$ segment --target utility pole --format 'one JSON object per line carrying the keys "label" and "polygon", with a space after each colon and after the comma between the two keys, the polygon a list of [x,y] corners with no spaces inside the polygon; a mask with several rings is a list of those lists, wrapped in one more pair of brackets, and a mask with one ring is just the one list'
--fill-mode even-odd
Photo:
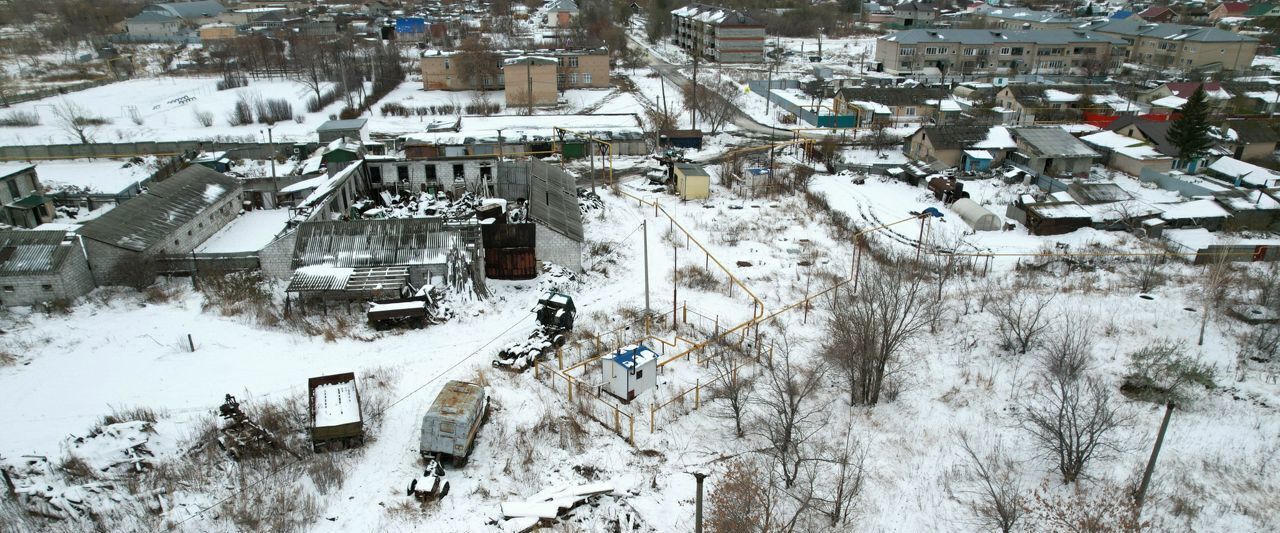
{"label": "utility pole", "polygon": [[697,130],[697,120],[698,98],[699,88],[697,80],[701,43],[699,40],[699,46],[695,48],[693,60],[693,71],[692,84],[690,94],[692,102],[690,107],[691,113],[691,128]]}
{"label": "utility pole", "polygon": [[1140,515],[1146,494],[1159,452],[1161,448],[1174,406],[1174,402],[1166,402],[1166,409],[1152,452],[1147,465],[1145,469],[1141,483],[1135,498],[1135,516]]}
{"label": "utility pole", "polygon": [[591,175],[591,185],[592,193],[596,194],[596,177],[595,164],[594,141],[588,139],[583,147],[588,151],[589,163]]}
{"label": "utility pole", "polygon": [[649,268],[648,238],[647,235],[647,218],[642,221],[643,241],[643,252],[645,271],[644,281],[645,293],[645,307],[646,325],[648,322],[648,318],[651,314],[650,297]]}
{"label": "utility pole", "polygon": [[527,92],[527,112],[529,116],[533,115],[533,82],[531,74],[531,70],[532,58],[526,57]]}
{"label": "utility pole", "polygon": [[273,187],[273,195],[271,199],[271,208],[275,208],[279,190],[278,181],[275,164],[276,154],[272,132],[273,126],[267,128],[269,149],[271,156],[270,162]]}
{"label": "utility pole", "polygon": [[702,509],[703,505],[703,488],[704,480],[708,475],[699,471],[692,474],[696,480],[697,491],[696,500],[695,533],[703,533]]}
{"label": "utility pole", "polygon": [[673,321],[672,323],[673,329],[677,327],[678,312],[678,260],[677,256],[678,250],[678,245],[673,244]]}

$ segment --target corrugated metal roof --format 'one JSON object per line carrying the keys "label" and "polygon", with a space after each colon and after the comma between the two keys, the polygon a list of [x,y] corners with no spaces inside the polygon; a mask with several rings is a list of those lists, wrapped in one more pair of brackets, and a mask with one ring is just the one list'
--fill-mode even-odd
{"label": "corrugated metal roof", "polygon": [[1199,42],[1256,42],[1257,39],[1212,27],[1196,26],[1168,23],[1151,23],[1135,18],[1129,18],[1122,20],[1108,20],[1084,25],[1080,27],[1086,30],[1130,36],[1147,36],[1161,39],[1194,41]]}
{"label": "corrugated metal roof", "polygon": [[49,272],[57,269],[73,246],[61,244],[66,235],[65,231],[0,231],[0,275]]}
{"label": "corrugated metal roof", "polygon": [[1042,157],[1098,157],[1099,155],[1082,142],[1061,128],[1054,126],[1048,127],[1029,127],[1011,128],[1015,135],[1029,145]]}
{"label": "corrugated metal roof", "polygon": [[530,194],[529,217],[539,223],[578,242],[582,242],[584,238],[580,209],[578,203],[576,181],[572,175],[546,164],[536,167],[530,178]]}
{"label": "corrugated metal roof", "polygon": [[361,118],[359,119],[333,120],[327,121],[319,126],[316,131],[320,132],[336,130],[342,130],[363,129],[368,120]]}
{"label": "corrugated metal roof", "polygon": [[1086,31],[1066,29],[1020,30],[939,29],[933,30],[917,29],[896,32],[880,39],[888,41],[896,41],[903,45],[936,43],[940,44],[957,44],[968,45],[1005,43],[1067,44],[1098,42],[1106,42],[1114,44],[1124,44],[1123,40],[1112,36]]}
{"label": "corrugated metal roof", "polygon": [[80,231],[82,236],[110,245],[136,251],[143,251],[166,240],[175,231],[211,206],[240,191],[239,181],[200,165],[192,165],[164,180],[150,186],[144,194],[122,203],[117,207],[83,226]]}
{"label": "corrugated metal roof", "polygon": [[346,221],[306,222],[299,226],[294,253],[294,267],[322,266],[347,267],[442,264],[447,262],[449,253],[460,245],[460,237],[457,232],[449,229],[440,217]]}

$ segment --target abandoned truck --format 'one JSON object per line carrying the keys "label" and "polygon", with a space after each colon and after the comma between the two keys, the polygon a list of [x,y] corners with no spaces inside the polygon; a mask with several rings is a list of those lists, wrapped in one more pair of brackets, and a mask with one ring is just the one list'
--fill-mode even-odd
{"label": "abandoned truck", "polygon": [[311,378],[308,380],[309,398],[309,409],[313,450],[318,452],[325,448],[337,445],[348,447],[364,444],[364,432],[360,400],[354,373],[349,372]]}
{"label": "abandoned truck", "polygon": [[568,332],[572,330],[576,314],[576,308],[571,296],[555,291],[549,291],[540,298],[534,312],[538,325],[527,340],[514,343],[500,350],[498,356],[491,364],[495,367],[523,371],[565,344]]}
{"label": "abandoned truck", "polygon": [[489,402],[485,388],[476,384],[459,381],[450,381],[444,387],[423,418],[420,445],[420,453],[428,462],[441,459],[446,456],[451,457],[457,466],[464,463],[474,443],[477,432],[487,417]]}

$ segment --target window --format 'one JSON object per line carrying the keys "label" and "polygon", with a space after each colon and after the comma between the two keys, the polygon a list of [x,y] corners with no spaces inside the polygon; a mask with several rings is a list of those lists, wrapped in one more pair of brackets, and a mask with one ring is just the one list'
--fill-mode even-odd
{"label": "window", "polygon": [[978,49],[976,48],[965,48],[964,51],[964,55],[969,56],[974,56],[978,54]]}
{"label": "window", "polygon": [[447,70],[451,67],[450,66],[449,59],[446,58],[444,61],[444,69]]}
{"label": "window", "polygon": [[424,167],[425,180],[429,181],[437,181],[437,170],[435,164],[429,164]]}
{"label": "window", "polygon": [[899,48],[899,55],[906,56],[910,56],[915,55],[916,48]]}
{"label": "window", "polygon": [[452,421],[441,421],[438,427],[440,433],[447,434],[452,434],[455,430],[455,423]]}
{"label": "window", "polygon": [[371,183],[382,183],[382,169],[380,166],[372,165],[368,167],[369,169],[369,178]]}
{"label": "window", "polygon": [[936,47],[927,47],[925,51],[925,55],[935,55],[944,54],[946,50],[944,48]]}
{"label": "window", "polygon": [[642,379],[644,371],[642,369],[636,371],[636,379]]}
{"label": "window", "polygon": [[21,195],[19,189],[18,184],[16,179],[6,181],[11,197],[15,200],[19,199]]}
{"label": "window", "polygon": [[11,285],[8,285],[4,286],[4,291],[8,293],[12,293],[15,292],[15,287]]}
{"label": "window", "polygon": [[179,246],[179,240],[175,240],[174,242],[174,246],[176,247]]}
{"label": "window", "polygon": [[912,62],[908,61],[902,61],[900,67],[900,68],[905,69],[909,69],[913,68],[912,66]]}
{"label": "window", "polygon": [[409,169],[407,165],[401,165],[396,167],[397,175],[397,180],[401,182],[407,182],[409,179]]}
{"label": "window", "polygon": [[916,114],[916,108],[914,107],[908,107],[904,108],[904,115],[907,116],[915,116]]}
{"label": "window", "polygon": [[582,83],[585,85],[590,85],[592,82],[592,74],[590,73],[583,73],[582,76]]}
{"label": "window", "polygon": [[453,177],[455,181],[460,181],[464,179],[465,175],[465,168],[463,164],[452,164]]}
{"label": "window", "polygon": [[1011,48],[1009,47],[1001,47],[999,51],[1000,56],[1001,55],[1010,55],[1011,53]]}
{"label": "window", "polygon": [[572,56],[568,58],[568,66],[571,68],[577,68],[579,65],[579,58],[576,56]]}
{"label": "window", "polygon": [[52,292],[53,290],[53,285],[49,284],[42,284],[41,286],[42,290],[48,292]]}
{"label": "window", "polygon": [[576,85],[578,82],[578,74],[576,73],[570,73],[568,76],[569,84],[572,85]]}

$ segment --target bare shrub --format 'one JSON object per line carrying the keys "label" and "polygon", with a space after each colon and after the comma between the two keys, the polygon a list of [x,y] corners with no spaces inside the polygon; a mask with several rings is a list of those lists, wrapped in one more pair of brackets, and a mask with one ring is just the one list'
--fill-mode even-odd
{"label": "bare shrub", "polygon": [[735,345],[723,342],[716,342],[711,349],[716,353],[711,360],[711,366],[717,377],[708,387],[709,398],[717,407],[712,411],[715,416],[733,420],[736,438],[745,437],[745,422],[747,418],[747,411],[752,399],[756,378],[750,367],[739,368],[747,362],[747,356]]}
{"label": "bare shrub", "polygon": [[1001,337],[1002,349],[1015,350],[1024,355],[1034,345],[1038,338],[1051,325],[1051,318],[1048,312],[1048,308],[1057,293],[1037,294],[1033,290],[1025,289],[1012,291],[992,299],[988,307],[997,320],[999,333]]}
{"label": "bare shrub", "polygon": [[820,389],[826,368],[821,363],[812,365],[801,363],[792,352],[790,340],[782,333],[772,356],[764,361],[757,404],[759,408],[753,425],[767,444],[761,452],[769,457],[781,470],[781,481],[785,488],[793,489],[808,458],[803,451],[825,422],[825,410],[814,403],[814,394]]}
{"label": "bare shrub", "polygon": [[927,290],[910,262],[904,258],[892,258],[883,265],[875,265],[863,272],[857,294],[844,292],[835,300],[824,328],[826,334],[822,347],[822,356],[842,374],[847,383],[850,405],[876,405],[880,400],[886,380],[902,369],[901,353],[928,325]]}
{"label": "bare shrub", "polygon": [[687,265],[680,267],[677,271],[677,276],[679,284],[684,287],[712,292],[716,291],[723,286],[723,282],[719,279],[710,271],[698,265]]}
{"label": "bare shrub", "polygon": [[1141,257],[1136,261],[1128,265],[1124,272],[1129,282],[1135,286],[1139,292],[1146,293],[1163,284],[1167,276],[1163,269],[1167,261],[1164,256],[1150,256],[1148,257]]}
{"label": "bare shrub", "polygon": [[1197,345],[1203,345],[1207,325],[1212,314],[1224,301],[1227,293],[1234,281],[1236,274],[1230,263],[1231,259],[1226,251],[1212,254],[1205,266],[1203,273],[1199,276],[1200,294],[1203,310]]}
{"label": "bare shrub", "polygon": [[248,85],[249,81],[247,76],[227,73],[215,84],[218,91],[244,87]]}
{"label": "bare shrub", "polygon": [[1120,449],[1114,430],[1128,422],[1111,402],[1111,390],[1097,378],[1088,374],[1088,363],[1081,367],[1047,364],[1042,368],[1029,398],[1020,408],[1020,422],[1042,454],[1054,460],[1066,483],[1075,482],[1093,458]]}
{"label": "bare shrub", "polygon": [[1025,498],[1021,490],[1020,466],[1010,457],[998,441],[988,453],[979,453],[968,434],[961,432],[957,438],[965,463],[963,471],[967,478],[967,487],[960,492],[962,501],[974,514],[978,525],[984,530],[1011,533],[1024,513]]}
{"label": "bare shrub", "polygon": [[40,125],[40,117],[38,113],[34,111],[26,111],[14,110],[0,118],[0,127],[28,127]]}
{"label": "bare shrub", "polygon": [[212,112],[205,111],[195,108],[193,111],[193,115],[199,124],[204,127],[211,127],[214,122],[214,117]]}
{"label": "bare shrub", "polygon": [[1139,519],[1131,498],[1122,487],[1112,484],[1108,484],[1091,494],[1079,486],[1068,496],[1047,495],[1044,490],[1036,491],[1027,501],[1022,530],[1048,533],[1134,533],[1156,530],[1150,522]]}
{"label": "bare shrub", "polygon": [[320,518],[320,507],[314,495],[297,483],[275,483],[267,482],[235,492],[235,497],[222,503],[221,508],[225,516],[242,531],[263,532],[285,532],[304,531]]}
{"label": "bare shrub", "polygon": [[306,469],[307,474],[319,491],[324,495],[342,487],[345,477],[345,471],[338,454],[323,453],[310,456]]}
{"label": "bare shrub", "polygon": [[248,125],[253,123],[253,108],[245,95],[241,94],[233,106],[232,111],[227,114],[226,119],[229,125],[236,126]]}
{"label": "bare shrub", "polygon": [[150,407],[134,407],[132,408],[119,408],[113,409],[111,413],[103,416],[98,423],[99,426],[103,426],[126,422],[137,421],[141,421],[154,424],[165,414]]}
{"label": "bare shrub", "polygon": [[95,480],[100,478],[100,473],[92,467],[83,459],[78,456],[68,454],[57,467],[69,479],[76,482],[83,482]]}
{"label": "bare shrub", "polygon": [[766,505],[769,486],[760,482],[764,475],[758,463],[752,457],[739,457],[729,462],[727,470],[718,476],[708,497],[708,504],[704,526],[709,533],[741,533],[767,530]]}
{"label": "bare shrub", "polygon": [[14,365],[18,360],[17,356],[4,349],[0,349],[0,367]]}
{"label": "bare shrub", "polygon": [[254,103],[258,123],[271,125],[280,122],[291,120],[293,116],[292,104],[287,100],[283,99],[257,99]]}
{"label": "bare shrub", "polygon": [[128,106],[128,116],[132,122],[136,125],[140,125],[144,124],[144,118],[141,113],[136,106]]}
{"label": "bare shrub", "polygon": [[822,447],[816,457],[816,471],[820,473],[818,486],[828,489],[824,491],[815,491],[813,498],[813,506],[816,511],[827,518],[828,524],[833,528],[847,524],[853,515],[854,505],[862,490],[865,476],[865,462],[867,450],[854,436],[853,428],[846,428],[842,445]]}

